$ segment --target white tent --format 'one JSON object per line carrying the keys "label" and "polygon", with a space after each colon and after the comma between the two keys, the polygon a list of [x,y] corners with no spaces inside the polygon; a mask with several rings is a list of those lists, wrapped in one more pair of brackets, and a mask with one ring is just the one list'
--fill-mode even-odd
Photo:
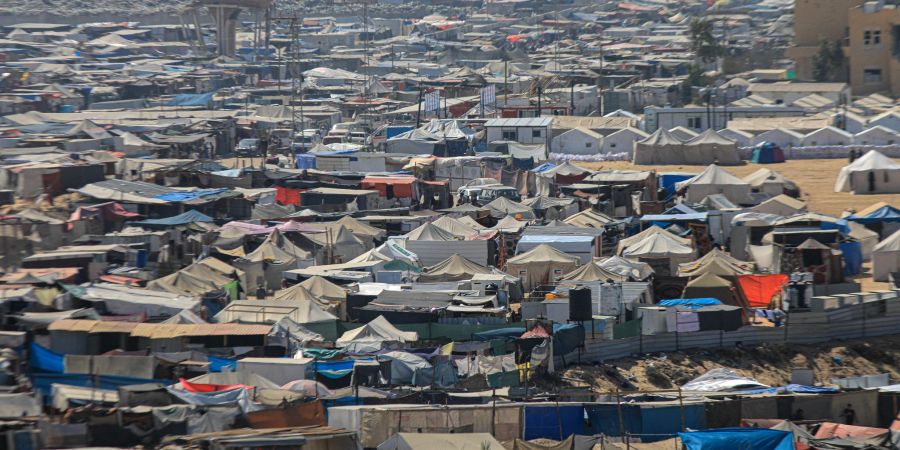
{"label": "white tent", "polygon": [[694,259],[695,254],[694,249],[673,238],[670,233],[656,233],[639,242],[630,246],[623,251],[622,256],[628,259],[632,259],[644,262],[656,260],[665,260],[668,264],[669,274],[676,275],[679,264],[685,263]]}
{"label": "white tent", "polygon": [[900,163],[874,150],[870,151],[852,163],[842,168],[838,176],[835,186],[835,192],[850,192],[854,194],[871,194],[900,193]]}
{"label": "white tent", "polygon": [[873,265],[873,277],[874,281],[888,281],[890,273],[900,271],[900,230],[898,230],[874,247],[872,255]]}
{"label": "white tent", "polygon": [[666,234],[671,238],[684,245],[691,246],[691,240],[686,238],[682,238],[656,225],[653,225],[648,228],[633,236],[619,240],[616,254],[621,255],[624,250],[630,246],[638,243],[655,234],[662,233]]}
{"label": "white tent", "polygon": [[687,189],[686,199],[690,202],[698,203],[706,197],[713,194],[724,194],[728,199],[737,204],[741,204],[750,202],[750,196],[751,188],[750,184],[746,182],[715,164],[711,164],[702,172],[694,177],[676,184],[677,190]]}
{"label": "white tent", "polygon": [[415,332],[404,332],[391,325],[383,316],[379,316],[363,326],[346,332],[339,338],[335,342],[338,347],[352,347],[354,351],[376,351],[380,350],[383,343],[388,342],[400,342],[404,343],[418,341],[418,334]]}
{"label": "white tent", "polygon": [[514,256],[507,261],[506,272],[521,279],[525,288],[529,290],[542,283],[554,282],[573,270],[578,266],[579,258],[562,252],[546,244],[541,244],[536,247],[524,253]]}

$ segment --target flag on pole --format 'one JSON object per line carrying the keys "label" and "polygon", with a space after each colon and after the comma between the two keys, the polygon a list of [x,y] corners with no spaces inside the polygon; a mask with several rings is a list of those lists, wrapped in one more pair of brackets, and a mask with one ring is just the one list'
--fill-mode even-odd
{"label": "flag on pole", "polygon": [[425,94],[424,99],[424,108],[425,112],[435,111],[440,109],[440,92],[436,90]]}
{"label": "flag on pole", "polygon": [[480,93],[480,100],[482,105],[491,105],[496,104],[496,95],[495,86],[492,84],[481,88]]}

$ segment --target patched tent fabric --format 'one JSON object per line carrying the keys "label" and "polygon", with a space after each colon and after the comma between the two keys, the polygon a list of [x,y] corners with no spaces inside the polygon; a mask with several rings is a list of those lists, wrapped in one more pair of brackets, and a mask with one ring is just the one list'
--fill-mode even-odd
{"label": "patched tent fabric", "polygon": [[749,306],[755,308],[767,308],[776,294],[780,294],[783,287],[788,281],[788,276],[785,274],[770,274],[768,275],[741,275],[737,278],[739,286]]}
{"label": "patched tent fabric", "polygon": [[476,274],[487,274],[492,273],[492,270],[469,260],[458,254],[454,254],[441,262],[432,266],[424,268],[418,279],[419,282],[431,282],[454,281],[470,280]]}
{"label": "patched tent fabric", "polygon": [[642,262],[628,260],[618,256],[612,256],[596,264],[609,271],[628,277],[634,281],[643,281],[653,276],[654,272],[650,265]]}
{"label": "patched tent fabric", "polygon": [[521,279],[526,290],[530,290],[541,284],[556,281],[566,274],[572,271],[578,266],[579,258],[564,253],[546,244],[541,244],[527,252],[514,256],[508,260],[504,271]]}

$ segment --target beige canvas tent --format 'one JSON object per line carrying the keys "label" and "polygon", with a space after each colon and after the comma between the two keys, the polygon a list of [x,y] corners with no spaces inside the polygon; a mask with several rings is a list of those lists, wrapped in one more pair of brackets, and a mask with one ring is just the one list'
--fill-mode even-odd
{"label": "beige canvas tent", "polygon": [[753,190],[772,195],[779,195],[788,192],[797,192],[800,190],[793,181],[789,180],[779,173],[773,170],[766,168],[762,168],[742,178],[746,182],[750,184]]}
{"label": "beige canvas tent", "polygon": [[236,322],[249,323],[276,323],[286,316],[298,324],[304,324],[337,321],[337,317],[323,309],[317,302],[310,300],[279,300],[243,300],[233,301],[215,316],[216,321],[220,323]]}
{"label": "beige canvas tent", "polygon": [[491,269],[487,268],[469,260],[458,254],[453,254],[447,259],[429,267],[424,268],[418,279],[419,282],[431,282],[454,281],[469,280],[476,274],[487,274],[492,273]]}
{"label": "beige canvas tent", "polygon": [[357,350],[370,351],[376,351],[381,349],[383,343],[388,342],[398,342],[405,343],[418,341],[418,334],[415,332],[405,332],[398,329],[391,324],[383,316],[379,316],[361,327],[349,330],[334,342],[339,347],[351,347]]}
{"label": "beige canvas tent", "polygon": [[534,210],[530,207],[518,202],[516,202],[505,197],[498,197],[486,205],[484,207],[490,211],[491,216],[499,219],[509,216],[519,219],[534,219],[535,217]]}
{"label": "beige canvas tent", "polygon": [[735,306],[748,307],[737,292],[731,281],[711,273],[706,273],[688,282],[684,290],[682,298],[714,298],[719,300],[724,304]]}
{"label": "beige canvas tent", "polygon": [[604,281],[611,280],[619,282],[628,281],[628,276],[613,272],[602,267],[595,262],[591,262],[572,271],[564,275],[561,279],[569,281]]}
{"label": "beige canvas tent", "polygon": [[292,303],[296,303],[313,302],[332,313],[338,313],[341,309],[343,301],[331,301],[313,294],[301,283],[276,291],[273,295],[274,300]]}
{"label": "beige canvas tent", "polygon": [[630,246],[623,251],[622,256],[626,258],[648,263],[652,266],[658,275],[667,275],[677,273],[678,266],[693,259],[695,254],[694,249],[677,240],[669,233],[656,233],[635,244]]}
{"label": "beige canvas tent", "polygon": [[477,230],[470,225],[460,220],[445,215],[432,222],[433,225],[438,227],[458,238],[462,239],[477,234]]}
{"label": "beige canvas tent", "polygon": [[873,279],[876,281],[888,281],[891,273],[896,272],[900,272],[900,230],[898,230],[874,247],[872,255],[873,267]]}
{"label": "beige canvas tent", "polygon": [[698,165],[714,163],[720,165],[737,165],[741,164],[741,160],[737,148],[736,142],[720,135],[713,129],[709,128],[699,135],[691,139],[683,144],[684,162],[688,164]]}
{"label": "beige canvas tent", "polygon": [[315,297],[330,302],[344,302],[346,299],[347,293],[343,288],[336,284],[331,282],[320,276],[313,276],[298,284]]}
{"label": "beige canvas tent", "polygon": [[305,250],[295,245],[278,230],[274,228],[264,241],[255,249],[244,257],[233,261],[233,265],[237,268],[244,271],[248,284],[245,288],[249,291],[260,285],[270,290],[275,289],[281,286],[283,272],[297,267],[297,262],[307,260],[312,261],[313,255]]}
{"label": "beige canvas tent", "polygon": [[655,234],[664,233],[670,238],[685,245],[691,246],[691,240],[686,238],[682,238],[656,225],[653,225],[635,235],[620,240],[617,247],[617,254],[621,255],[624,250],[630,246],[638,243]]}
{"label": "beige canvas tent", "polygon": [[714,249],[697,260],[688,263],[680,264],[678,270],[678,276],[687,277],[695,277],[707,273],[711,273],[721,276],[733,276],[752,273],[755,267],[755,263],[738,260],[720,249]]}
{"label": "beige canvas tent", "polygon": [[750,196],[751,188],[749,184],[715,164],[710,164],[704,171],[692,178],[676,183],[676,190],[686,190],[686,201],[698,203],[706,197],[713,194],[722,194],[735,204],[745,204],[751,201]]}
{"label": "beige canvas tent", "polygon": [[579,261],[578,257],[569,255],[545,244],[541,244],[527,252],[514,256],[507,261],[506,272],[521,279],[526,290],[530,290],[541,284],[555,281],[576,268]]}
{"label": "beige canvas tent", "polygon": [[900,163],[874,150],[871,150],[860,158],[841,169],[835,184],[835,192],[850,192],[854,194],[873,194],[900,193]]}
{"label": "beige canvas tent", "polygon": [[602,268],[615,273],[625,276],[634,281],[641,281],[646,280],[655,274],[652,268],[649,264],[636,261],[628,260],[619,256],[613,256],[596,263]]}
{"label": "beige canvas tent", "polygon": [[665,164],[685,164],[685,158],[683,148],[682,141],[668,131],[663,129],[659,129],[645,139],[636,142],[634,147],[633,160],[634,164],[654,165]]}

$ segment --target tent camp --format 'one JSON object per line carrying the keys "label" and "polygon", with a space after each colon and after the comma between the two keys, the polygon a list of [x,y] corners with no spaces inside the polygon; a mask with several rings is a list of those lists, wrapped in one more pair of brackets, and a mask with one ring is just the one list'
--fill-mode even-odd
{"label": "tent camp", "polygon": [[313,242],[318,250],[316,259],[319,264],[325,264],[329,262],[346,262],[354,259],[369,250],[365,242],[341,224],[334,227],[330,227],[327,233],[309,233],[303,234],[306,238]]}
{"label": "tent camp", "polygon": [[900,193],[900,163],[874,150],[870,150],[862,157],[842,168],[838,175],[835,187],[835,192],[850,192],[854,194],[875,194]]}
{"label": "tent camp", "polygon": [[715,194],[722,194],[736,204],[742,204],[750,202],[750,195],[751,189],[750,184],[744,181],[715,164],[711,164],[702,172],[696,176],[687,180],[676,183],[676,190],[686,190],[686,201],[697,203],[706,197]]}
{"label": "tent camp", "polygon": [[719,276],[733,276],[751,274],[755,266],[754,263],[742,261],[735,258],[720,249],[714,249],[702,257],[694,261],[679,265],[678,275],[684,277],[695,277],[707,273],[712,273]]}
{"label": "tent camp", "polygon": [[652,165],[657,164],[685,164],[686,160],[682,146],[683,142],[669,132],[663,129],[659,129],[645,139],[636,142],[634,146],[633,163],[638,164]]}
{"label": "tent camp", "polygon": [[438,227],[460,239],[464,239],[477,233],[478,231],[470,225],[458,219],[445,215],[432,222],[433,225]]}
{"label": "tent camp", "polygon": [[337,317],[323,309],[318,303],[310,299],[297,301],[277,300],[237,300],[230,303],[215,316],[216,321],[222,323],[238,322],[247,323],[274,323],[280,321],[283,317],[288,317],[296,323],[301,324],[336,321]]}
{"label": "tent camp", "polygon": [[425,266],[436,265],[457,253],[469,260],[479,264],[487,264],[493,255],[489,255],[490,242],[486,240],[462,240],[450,232],[430,222],[428,222],[406,234],[405,248],[416,255],[420,263]]}
{"label": "tent camp", "polygon": [[600,267],[611,272],[620,274],[627,277],[633,281],[643,281],[653,276],[654,272],[650,265],[642,262],[628,260],[619,256],[613,256],[597,263]]}
{"label": "tent camp", "polygon": [[516,202],[505,197],[499,197],[484,206],[489,210],[492,217],[499,218],[510,216],[520,219],[534,219],[535,217],[534,210],[530,207],[518,202]]}
{"label": "tent camp", "polygon": [[765,168],[762,168],[742,178],[742,180],[750,184],[752,190],[773,195],[790,194],[794,195],[799,194],[799,189],[793,181],[789,180],[779,173],[773,170]]}
{"label": "tent camp", "polygon": [[491,269],[477,264],[469,260],[458,254],[454,254],[435,265],[424,268],[418,279],[419,282],[433,282],[454,281],[469,280],[476,274],[487,274],[492,273]]}
{"label": "tent camp", "polygon": [[900,272],[900,230],[898,230],[874,247],[872,255],[873,267],[873,279],[876,281],[887,281],[891,273],[896,272]]}
{"label": "tent camp", "polygon": [[622,239],[618,243],[617,254],[621,255],[623,251],[630,246],[638,243],[655,234],[664,233],[668,235],[668,237],[684,245],[691,246],[691,240],[689,239],[680,237],[656,225],[652,225],[639,233],[635,235]]}
{"label": "tent camp", "polygon": [[340,303],[346,300],[347,293],[343,288],[335,284],[320,276],[313,276],[298,284],[303,287],[313,296],[331,303],[335,302]]}
{"label": "tent camp", "polygon": [[432,449],[453,450],[504,450],[503,445],[489,433],[396,433],[376,448],[380,450],[428,450]]}
{"label": "tent camp", "polygon": [[577,257],[566,254],[546,244],[542,244],[526,252],[515,256],[507,260],[506,272],[521,279],[525,289],[529,290],[541,284],[555,281],[576,268],[579,260]]}
{"label": "tent camp", "polygon": [[[273,300],[289,303],[295,303],[312,302],[317,304],[322,308],[333,313],[337,313],[341,310],[343,299],[329,300],[318,295],[312,293],[301,283],[276,291],[273,296]],[[326,280],[322,279],[327,283],[331,283]]]}
{"label": "tent camp", "polygon": [[739,165],[741,160],[737,150],[737,143],[720,135],[713,129],[708,127],[704,132],[683,144],[683,150],[686,164],[692,164],[699,165],[712,163],[722,165]]}
{"label": "tent camp", "polygon": [[383,343],[388,342],[397,342],[406,343],[418,341],[418,334],[415,332],[404,332],[398,329],[391,324],[382,316],[378,316],[361,327],[350,330],[346,332],[339,338],[335,342],[338,347],[348,348],[352,351],[358,352],[377,351],[381,349]]}
{"label": "tent camp", "polygon": [[311,260],[314,255],[296,246],[277,229],[273,229],[264,241],[255,249],[244,257],[234,260],[232,264],[245,272],[249,285],[244,287],[249,290],[260,284],[271,289],[281,286],[283,272],[290,268],[296,267],[298,261]]}

